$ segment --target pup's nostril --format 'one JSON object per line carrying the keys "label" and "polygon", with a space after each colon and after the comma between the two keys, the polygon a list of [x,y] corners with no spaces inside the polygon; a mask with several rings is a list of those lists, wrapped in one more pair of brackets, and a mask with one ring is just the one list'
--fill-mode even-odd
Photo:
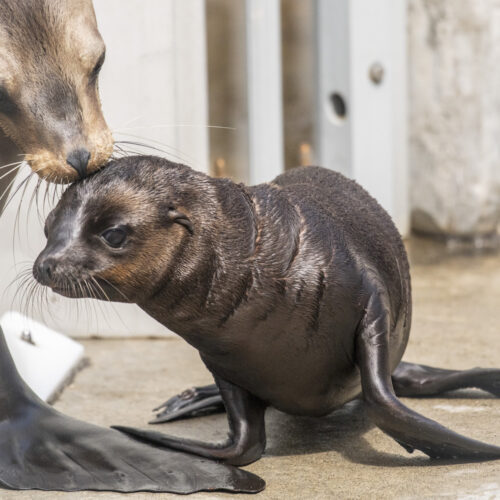
{"label": "pup's nostril", "polygon": [[90,160],[91,155],[89,151],[85,148],[81,148],[73,151],[67,156],[66,160],[68,164],[76,170],[80,178],[86,177],[87,173],[87,167]]}
{"label": "pup's nostril", "polygon": [[53,277],[55,266],[55,261],[50,258],[45,259],[39,263],[38,268],[39,274],[43,282],[47,283],[51,281]]}

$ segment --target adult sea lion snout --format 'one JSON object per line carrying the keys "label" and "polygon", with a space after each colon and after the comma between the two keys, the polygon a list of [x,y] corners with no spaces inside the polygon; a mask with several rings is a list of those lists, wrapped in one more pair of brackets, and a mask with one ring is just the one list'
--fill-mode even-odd
{"label": "adult sea lion snout", "polygon": [[25,159],[39,176],[51,182],[66,183],[83,177],[95,171],[105,164],[112,153],[114,144],[112,135],[103,117],[98,90],[98,75],[105,58],[105,45],[99,33],[91,0],[69,0],[64,2],[44,0],[36,1],[3,0],[0,6],[0,126],[25,154]]}

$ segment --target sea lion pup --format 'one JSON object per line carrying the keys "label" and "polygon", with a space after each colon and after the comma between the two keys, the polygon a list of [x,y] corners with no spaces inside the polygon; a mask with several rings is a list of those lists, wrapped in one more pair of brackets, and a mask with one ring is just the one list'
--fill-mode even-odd
{"label": "sea lion pup", "polygon": [[210,444],[124,427],[116,427],[143,440],[235,464],[247,464],[259,458],[265,449],[264,413],[267,405],[292,414],[322,416],[362,394],[372,421],[409,451],[419,449],[431,457],[471,459],[500,458],[500,448],[461,436],[405,407],[398,399],[392,387],[401,388],[405,395],[434,394],[450,388],[477,386],[499,396],[500,370],[445,371],[400,363],[410,332],[411,300],[409,266],[401,239],[388,214],[356,183],[333,171],[312,167],[294,169],[265,184],[246,188],[227,179],[217,179],[156,157],[131,157],[116,161],[95,175],[69,187],[46,221],[47,244],[33,266],[35,278],[61,295],[133,302],[199,350],[202,359],[215,378],[228,414],[230,433],[226,443]]}

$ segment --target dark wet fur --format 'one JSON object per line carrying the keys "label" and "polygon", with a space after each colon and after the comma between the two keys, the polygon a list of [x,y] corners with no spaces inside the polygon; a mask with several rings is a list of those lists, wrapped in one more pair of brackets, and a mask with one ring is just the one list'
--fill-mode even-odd
{"label": "dark wet fur", "polygon": [[[89,273],[97,277],[105,274],[112,284],[159,321],[198,349],[202,359],[214,376],[227,411],[231,432],[226,443],[216,445],[123,427],[118,429],[153,443],[241,465],[257,460],[265,448],[264,410],[269,405],[292,414],[322,416],[362,394],[373,422],[408,450],[419,449],[436,458],[490,459],[500,457],[500,448],[465,438],[408,409],[398,400],[392,385],[415,396],[437,394],[446,387],[479,387],[492,392],[498,385],[500,370],[450,371],[399,363],[408,341],[411,319],[411,293],[409,267],[403,243],[390,217],[362,187],[339,174],[319,167],[296,168],[268,183],[249,187],[214,178],[156,157],[130,157],[112,163],[100,173],[68,189],[53,214],[47,245],[34,267],[52,258],[60,275]],[[110,211],[131,228],[130,245],[114,258],[97,237]],[[64,227],[73,227],[77,220],[82,230],[75,238]],[[197,412],[202,406],[197,391],[192,392]],[[184,403],[170,405],[177,413],[191,402]],[[59,252],[58,241],[64,242],[65,252]],[[207,399],[214,405],[213,389]],[[171,214],[182,214],[175,221]]]}

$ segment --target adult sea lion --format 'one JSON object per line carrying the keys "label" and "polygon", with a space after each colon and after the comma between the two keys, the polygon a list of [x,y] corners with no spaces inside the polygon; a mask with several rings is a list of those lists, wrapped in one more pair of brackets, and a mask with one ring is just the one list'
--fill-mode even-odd
{"label": "adult sea lion", "polygon": [[500,458],[500,447],[466,438],[412,411],[402,404],[396,395],[432,395],[451,389],[474,386],[500,396],[500,370],[477,369],[458,372],[400,363],[410,332],[411,302],[409,265],[401,238],[387,213],[359,185],[335,172],[315,167],[293,169],[268,183],[246,188],[227,179],[217,179],[156,157],[130,157],[116,161],[93,176],[70,186],[46,221],[47,244],[32,267],[36,280],[62,295],[135,303],[199,350],[202,359],[214,377],[228,415],[230,432],[227,443],[211,444],[125,427],[115,427],[145,441],[234,464],[247,464],[259,458],[265,449],[264,412],[269,405],[290,414],[321,416],[362,395],[373,422],[410,452],[416,448],[435,458],[485,459]]}
{"label": "adult sea lion", "polygon": [[98,90],[98,75],[105,58],[105,45],[99,33],[91,0],[3,0],[0,4],[0,127],[7,136],[1,138],[1,164],[18,163],[24,159],[39,176],[52,182],[69,182],[94,171],[104,165],[112,153],[114,144],[112,135],[103,117]]}
{"label": "adult sea lion", "polygon": [[[0,213],[4,205],[17,166],[25,159],[39,176],[51,182],[68,182],[91,173],[106,163],[113,149],[113,139],[101,112],[98,90],[98,74],[104,60],[104,44],[97,28],[93,7],[90,0],[1,0],[0,5],[0,126],[7,135],[0,135]],[[0,486],[17,489],[74,490],[156,491],[186,493],[203,490],[218,490],[256,492],[264,487],[263,481],[252,474],[177,452],[171,453],[135,442],[116,431],[95,426],[64,416],[38,399],[19,377],[0,329]]]}

